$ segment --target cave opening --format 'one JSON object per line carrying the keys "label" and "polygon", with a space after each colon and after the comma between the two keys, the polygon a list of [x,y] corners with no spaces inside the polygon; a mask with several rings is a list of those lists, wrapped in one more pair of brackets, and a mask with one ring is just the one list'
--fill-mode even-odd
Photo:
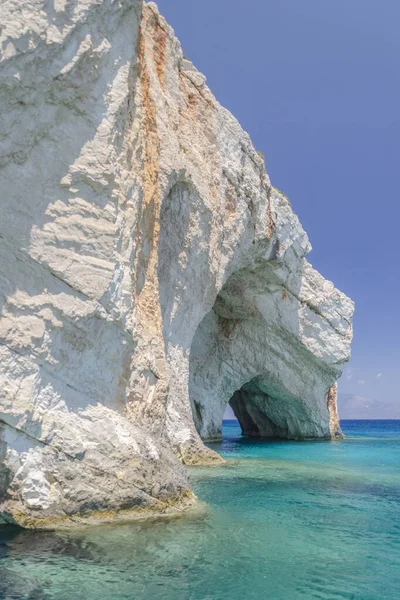
{"label": "cave opening", "polygon": [[228,403],[240,425],[243,435],[263,439],[327,439],[331,437],[329,401],[329,391],[332,385],[332,373],[321,364],[299,340],[299,313],[302,309],[295,298],[283,293],[284,289],[274,277],[272,265],[263,265],[258,269],[242,269],[231,275],[217,297],[214,305],[199,324],[191,344],[189,363],[189,395],[194,423],[203,442],[222,440],[222,423]]}
{"label": "cave opening", "polygon": [[[216,441],[222,439],[222,423],[228,403],[240,425],[243,435],[268,439],[289,439],[300,423],[309,420],[303,401],[290,393],[285,384],[290,379],[292,367],[287,364],[287,354],[291,343],[286,335],[284,348],[282,348],[282,333],[272,309],[276,300],[272,291],[268,299],[265,269],[262,273],[243,270],[232,275],[218,296],[212,309],[199,324],[192,343],[189,364],[189,393],[194,423],[202,441]],[[258,302],[257,291],[262,295],[263,306]],[[269,312],[270,318],[265,318],[264,311]]]}
{"label": "cave opening", "polygon": [[250,437],[257,437],[265,439],[277,439],[286,438],[288,434],[287,428],[284,423],[280,424],[268,415],[274,414],[273,406],[274,400],[258,386],[257,381],[253,380],[246,384],[240,389],[234,392],[228,403],[232,410],[241,428],[242,435]]}
{"label": "cave opening", "polygon": [[[224,415],[229,405],[240,427],[243,436],[255,438],[262,440],[290,439],[294,437],[291,433],[291,423],[300,418],[305,421],[308,417],[303,410],[303,404],[296,399],[283,394],[282,397],[273,397],[270,391],[274,386],[266,380],[264,375],[248,381],[230,395],[224,395],[219,397],[213,396],[214,404],[210,406],[191,396],[194,422],[197,430],[204,442],[218,441],[222,439]],[[203,398],[207,401],[211,399],[210,393]]]}

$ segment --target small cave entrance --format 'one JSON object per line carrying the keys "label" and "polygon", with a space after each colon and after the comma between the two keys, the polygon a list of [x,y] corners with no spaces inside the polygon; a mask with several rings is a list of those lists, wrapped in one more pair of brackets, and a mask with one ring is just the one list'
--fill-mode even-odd
{"label": "small cave entrance", "polygon": [[265,440],[292,439],[291,428],[291,423],[304,421],[308,418],[303,409],[303,405],[294,399],[283,394],[282,397],[273,397],[265,390],[274,388],[262,377],[257,377],[244,384],[230,395],[216,396],[208,392],[204,397],[204,403],[192,397],[193,418],[198,432],[203,440],[207,442],[222,440],[222,427],[224,415],[229,404],[240,426],[243,436],[258,438]]}
{"label": "small cave entrance", "polygon": [[229,404],[242,430],[242,435],[250,437],[258,437],[266,439],[276,439],[287,438],[288,431],[284,424],[280,424],[272,419],[269,414],[274,412],[273,408],[274,400],[259,388],[256,381],[251,381],[235,392],[229,400]]}

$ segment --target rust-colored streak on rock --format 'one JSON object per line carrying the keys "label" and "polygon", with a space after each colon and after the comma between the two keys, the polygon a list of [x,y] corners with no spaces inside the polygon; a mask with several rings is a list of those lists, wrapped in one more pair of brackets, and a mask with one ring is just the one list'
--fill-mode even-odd
{"label": "rust-colored streak on rock", "polygon": [[268,200],[268,209],[267,234],[270,239],[274,233],[276,228],[272,213],[271,198],[271,194],[272,190],[271,186],[268,190],[267,196]]}
{"label": "rust-colored streak on rock", "polygon": [[337,407],[337,383],[333,384],[328,391],[327,407],[328,407],[329,414],[330,432],[333,439],[339,439],[344,437],[341,430],[339,417]]}
{"label": "rust-colored streak on rock", "polygon": [[[137,167],[142,175],[142,197],[138,215],[135,237],[136,254],[134,292],[138,342],[131,366],[130,390],[127,395],[128,412],[132,420],[146,422],[154,428],[162,428],[165,417],[165,404],[169,387],[166,379],[165,354],[162,327],[162,318],[159,300],[159,289],[157,271],[158,248],[160,229],[160,207],[161,203],[160,178],[160,142],[157,117],[157,107],[153,98],[154,90],[154,77],[159,75],[157,70],[153,70],[153,41],[155,37],[154,29],[159,29],[151,11],[145,11],[139,34],[138,53],[138,111],[140,122],[141,157],[137,156],[140,162]],[[157,364],[157,376],[153,381],[147,376],[154,368]]]}
{"label": "rust-colored streak on rock", "polygon": [[151,87],[150,76],[146,64],[146,52],[144,35],[141,28],[139,44],[139,73],[142,95],[142,106],[143,116],[142,123],[144,150],[143,199],[138,225],[138,246],[139,250],[136,267],[136,286],[139,293],[137,304],[139,310],[147,326],[156,328],[161,332],[161,318],[159,306],[156,300],[158,296],[156,288],[155,271],[157,256],[157,245],[159,234],[159,213],[160,203],[158,186],[159,182],[159,159],[160,151],[157,127],[157,117],[155,104],[151,96]]}
{"label": "rust-colored streak on rock", "polygon": [[155,23],[154,43],[153,48],[154,58],[156,66],[157,75],[160,82],[161,87],[163,90],[165,85],[166,67],[166,60],[167,38],[167,34],[159,22]]}

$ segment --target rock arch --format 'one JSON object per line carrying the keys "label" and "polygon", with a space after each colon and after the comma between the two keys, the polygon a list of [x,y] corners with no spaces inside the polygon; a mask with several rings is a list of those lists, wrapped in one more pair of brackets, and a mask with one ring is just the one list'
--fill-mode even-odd
{"label": "rock arch", "polygon": [[[196,331],[191,348],[189,374],[189,394],[196,428],[203,440],[220,439],[222,420],[226,407],[230,403],[241,425],[243,432],[247,434],[290,439],[329,438],[341,435],[340,428],[335,417],[336,404],[331,402],[328,407],[328,395],[337,378],[336,365],[327,363],[321,347],[317,353],[317,340],[323,321],[306,302],[298,298],[303,282],[301,276],[291,289],[279,282],[278,272],[281,265],[275,261],[270,261],[258,268],[245,268],[231,275],[219,294],[211,311],[206,315]],[[312,272],[306,268],[303,275],[310,276]],[[302,337],[308,327],[308,337]],[[329,324],[325,335],[329,336]]]}

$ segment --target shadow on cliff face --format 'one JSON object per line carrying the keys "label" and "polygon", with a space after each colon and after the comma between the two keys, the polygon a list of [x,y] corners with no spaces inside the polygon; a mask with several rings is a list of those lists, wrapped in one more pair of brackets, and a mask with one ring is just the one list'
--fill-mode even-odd
{"label": "shadow on cliff face", "polygon": [[180,181],[173,186],[161,205],[158,263],[159,299],[162,312],[164,341],[166,354],[168,350],[168,344],[185,343],[185,338],[191,331],[201,309],[207,302],[214,289],[214,283],[210,269],[210,240],[212,221],[212,214],[193,185],[188,181]]}

